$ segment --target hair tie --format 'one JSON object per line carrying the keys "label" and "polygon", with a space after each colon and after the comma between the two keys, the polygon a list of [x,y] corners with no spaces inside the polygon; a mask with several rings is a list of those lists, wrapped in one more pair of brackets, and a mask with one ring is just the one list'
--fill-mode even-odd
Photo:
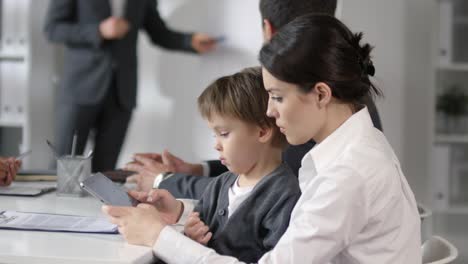
{"label": "hair tie", "polygon": [[362,71],[362,75],[367,76],[367,75],[374,76],[375,74],[375,68],[373,64],[372,60],[369,59],[367,62],[363,62],[360,58],[359,63]]}
{"label": "hair tie", "polygon": [[375,68],[372,61],[370,59],[365,68],[366,69],[366,73],[371,76],[374,76],[375,74]]}

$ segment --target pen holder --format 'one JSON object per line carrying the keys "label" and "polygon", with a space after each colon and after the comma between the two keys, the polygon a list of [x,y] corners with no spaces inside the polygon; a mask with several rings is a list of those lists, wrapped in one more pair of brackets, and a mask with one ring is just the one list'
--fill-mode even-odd
{"label": "pen holder", "polygon": [[79,183],[87,178],[91,176],[91,158],[89,157],[87,158],[83,156],[62,156],[57,159],[57,190],[56,192],[58,196],[84,196],[85,192],[81,188]]}

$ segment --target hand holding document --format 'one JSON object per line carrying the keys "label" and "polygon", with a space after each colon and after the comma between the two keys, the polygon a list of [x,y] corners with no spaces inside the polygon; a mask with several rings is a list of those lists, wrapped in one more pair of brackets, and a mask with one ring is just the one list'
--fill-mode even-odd
{"label": "hand holding document", "polygon": [[33,213],[13,211],[0,211],[0,229],[26,230],[41,231],[64,232],[93,233],[99,233],[116,234],[118,233],[117,226],[110,223],[105,218],[100,218],[81,216],[65,215],[38,213]]}

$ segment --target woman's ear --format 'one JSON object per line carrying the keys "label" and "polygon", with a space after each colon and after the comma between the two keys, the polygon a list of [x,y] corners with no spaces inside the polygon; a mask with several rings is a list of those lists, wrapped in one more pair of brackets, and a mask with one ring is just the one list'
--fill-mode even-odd
{"label": "woman's ear", "polygon": [[322,108],[329,104],[332,99],[332,90],[326,83],[320,82],[314,86],[314,92],[318,99],[317,98],[318,105],[321,109]]}
{"label": "woman's ear", "polygon": [[258,132],[259,138],[259,142],[264,143],[265,143],[269,142],[273,135],[273,128],[269,127],[264,127],[266,128],[259,128],[259,134]]}

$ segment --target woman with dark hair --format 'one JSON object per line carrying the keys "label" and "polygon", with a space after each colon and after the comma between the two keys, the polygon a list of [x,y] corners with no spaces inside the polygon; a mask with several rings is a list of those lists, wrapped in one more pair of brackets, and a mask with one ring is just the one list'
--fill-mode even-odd
{"label": "woman with dark hair", "polygon": [[[276,124],[291,144],[301,144],[313,139],[318,144],[304,156],[299,173],[299,181],[302,194],[290,217],[290,225],[275,247],[260,258],[259,263],[351,263],[408,264],[421,263],[420,240],[420,222],[414,196],[401,170],[398,159],[383,134],[373,127],[367,108],[362,104],[362,98],[370,94],[381,94],[368,78],[376,73],[370,57],[371,45],[360,45],[362,34],[354,34],[336,18],[324,15],[306,15],[296,19],[282,28],[260,51],[260,61],[263,66],[263,81],[270,96],[267,115],[276,119]],[[111,216],[111,221],[119,225],[123,234],[130,243],[152,246],[156,255],[168,263],[240,263],[235,258],[217,255],[214,251],[194,242],[173,230],[162,220],[171,202],[167,197],[158,197],[159,213],[153,206],[144,205],[134,208],[104,207],[104,211]],[[200,232],[207,232],[205,226],[200,226]]]}
{"label": "woman with dark hair", "polygon": [[291,216],[290,226],[271,254],[264,255],[265,263],[275,263],[280,259],[285,263],[303,263],[300,259],[307,259],[307,263],[421,263],[420,242],[420,222],[415,198],[400,167],[399,161],[383,134],[373,127],[368,110],[361,102],[368,95],[382,95],[368,78],[376,73],[370,55],[372,49],[369,44],[361,45],[362,33],[354,34],[343,24],[333,17],[322,15],[308,15],[299,18],[281,30],[260,52],[265,87],[270,95],[268,115],[274,118],[290,144],[297,145],[313,139],[318,144],[303,158],[299,176],[302,194]]}

